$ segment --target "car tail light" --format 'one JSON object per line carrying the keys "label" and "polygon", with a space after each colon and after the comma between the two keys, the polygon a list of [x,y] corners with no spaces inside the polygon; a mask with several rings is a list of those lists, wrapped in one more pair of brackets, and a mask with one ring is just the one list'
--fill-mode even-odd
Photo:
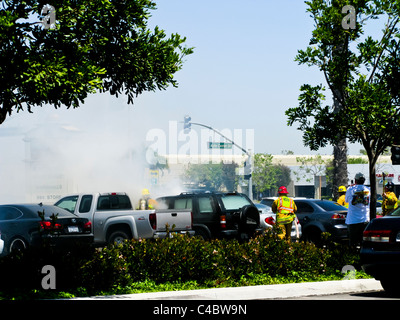
{"label": "car tail light", "polygon": [[62,229],[62,225],[58,223],[52,224],[52,222],[50,221],[40,221],[40,226],[41,230],[60,230]]}
{"label": "car tail light", "polygon": [[84,232],[88,232],[90,233],[91,231],[92,223],[89,221],[85,223],[83,227]]}
{"label": "car tail light", "polygon": [[341,214],[336,213],[332,215],[331,218],[332,219],[346,219],[346,215],[342,214]]}
{"label": "car tail light", "polygon": [[156,217],[156,213],[150,213],[149,217],[149,221],[151,226],[153,230],[156,230],[157,222]]}
{"label": "car tail light", "polygon": [[221,215],[220,218],[220,224],[222,229],[226,229],[226,217],[225,215]]}
{"label": "car tail light", "polygon": [[365,230],[363,233],[363,239],[364,241],[381,242],[389,242],[390,240],[391,230]]}
{"label": "car tail light", "polygon": [[272,216],[270,217],[265,218],[265,222],[270,225],[274,225],[275,223],[275,221],[273,217]]}

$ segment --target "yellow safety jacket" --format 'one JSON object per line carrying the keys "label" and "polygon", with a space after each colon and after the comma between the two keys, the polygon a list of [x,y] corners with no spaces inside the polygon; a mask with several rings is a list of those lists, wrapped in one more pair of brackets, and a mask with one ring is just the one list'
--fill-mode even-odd
{"label": "yellow safety jacket", "polygon": [[277,217],[276,217],[278,225],[279,224],[286,224],[290,223],[295,219],[295,215],[294,213],[297,209],[293,199],[289,198],[290,197],[283,196],[275,200],[274,205],[276,205],[276,213]]}
{"label": "yellow safety jacket", "polygon": [[338,204],[343,206],[347,208],[349,207],[349,203],[345,202],[345,196],[344,194],[340,196],[337,201]]}
{"label": "yellow safety jacket", "polygon": [[395,209],[398,207],[398,200],[394,192],[388,192],[386,193],[385,193],[383,202],[382,203],[382,213],[384,216],[390,213]]}

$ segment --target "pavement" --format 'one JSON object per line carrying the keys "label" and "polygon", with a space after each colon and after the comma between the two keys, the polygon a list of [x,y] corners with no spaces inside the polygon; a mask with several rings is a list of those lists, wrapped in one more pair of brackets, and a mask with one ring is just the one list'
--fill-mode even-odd
{"label": "pavement", "polygon": [[88,297],[73,299],[76,300],[263,300],[286,299],[301,297],[338,294],[378,291],[382,291],[383,289],[379,281],[372,279],[345,279],[347,280],[334,281],[312,282],[283,284],[269,285],[252,286],[228,288],[204,289],[183,291],[171,291],[131,294]]}

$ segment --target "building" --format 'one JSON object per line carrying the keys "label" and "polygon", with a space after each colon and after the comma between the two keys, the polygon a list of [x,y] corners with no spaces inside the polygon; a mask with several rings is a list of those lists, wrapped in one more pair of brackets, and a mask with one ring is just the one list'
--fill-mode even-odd
{"label": "building", "polygon": [[[281,164],[287,166],[291,169],[291,175],[292,183],[287,187],[289,192],[292,196],[316,198],[324,197],[328,198],[332,198],[332,191],[328,190],[325,173],[326,168],[325,164],[334,158],[330,155],[321,155],[320,159],[325,163],[321,164],[317,164],[318,168],[307,170],[304,167],[308,165],[303,165],[296,160],[299,158],[310,158],[310,155],[273,155],[273,164]],[[175,154],[173,155],[164,155],[167,163],[171,162],[172,164],[168,165],[168,169],[158,175],[157,185],[152,186],[156,188],[160,188],[174,182],[181,181],[180,177],[184,174],[188,164],[211,163],[230,163],[234,162],[238,164],[241,169],[238,173],[243,175],[243,168],[244,164],[247,159],[247,155],[183,155]],[[386,181],[392,181],[395,185],[395,190],[396,194],[400,194],[400,166],[391,164],[390,156],[381,156],[376,166],[376,170],[377,188],[378,194],[382,193],[383,187],[383,172],[386,176]],[[356,164],[348,164],[348,186],[354,183],[354,177],[357,172],[362,172],[366,178],[365,185],[370,185],[368,158],[365,156],[349,156],[349,157],[366,163]],[[239,187],[238,191],[247,192],[247,187],[246,183],[242,183]],[[181,184],[180,189],[184,191],[186,186]],[[314,166],[310,162],[309,167]]]}

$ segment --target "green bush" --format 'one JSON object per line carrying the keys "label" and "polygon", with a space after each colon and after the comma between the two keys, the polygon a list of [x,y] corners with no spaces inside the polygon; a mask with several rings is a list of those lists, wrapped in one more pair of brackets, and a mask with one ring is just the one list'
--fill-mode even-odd
{"label": "green bush", "polygon": [[[295,280],[308,279],[318,280],[322,276],[338,272],[337,264],[343,266],[356,259],[351,254],[343,255],[344,251],[337,248],[332,253],[329,248],[319,248],[309,243],[289,243],[280,239],[273,233],[267,233],[245,243],[240,243],[235,240],[219,240],[205,241],[201,239],[182,236],[160,240],[155,240],[128,241],[119,246],[111,246],[98,251],[95,257],[86,263],[82,268],[83,284],[92,290],[106,290],[115,286],[128,285],[135,282],[143,282],[149,280],[159,283],[195,281],[201,285],[211,283],[222,284],[226,282],[239,281],[247,276],[254,277],[258,275],[263,275],[273,278],[287,277]],[[334,261],[340,258],[340,262]]]}
{"label": "green bush", "polygon": [[57,272],[57,290],[75,290],[80,287],[85,294],[93,294],[103,291],[114,291],[119,288],[130,287],[140,284],[153,283],[157,285],[171,283],[182,283],[189,282],[204,286],[245,284],[249,281],[262,284],[263,279],[284,279],[288,282],[303,281],[312,281],[338,274],[344,265],[351,264],[356,266],[359,260],[358,253],[350,250],[345,246],[327,242],[323,249],[309,243],[289,243],[280,239],[273,231],[244,243],[234,240],[219,240],[205,241],[199,238],[178,235],[172,238],[152,240],[135,240],[127,241],[122,244],[96,249],[92,248],[63,252],[46,249],[27,250],[21,254],[13,255],[0,259],[0,271],[18,277],[18,281],[12,281],[6,286],[2,285],[2,291],[21,289],[31,289],[40,290],[42,275],[40,269],[47,264],[53,265]]}

